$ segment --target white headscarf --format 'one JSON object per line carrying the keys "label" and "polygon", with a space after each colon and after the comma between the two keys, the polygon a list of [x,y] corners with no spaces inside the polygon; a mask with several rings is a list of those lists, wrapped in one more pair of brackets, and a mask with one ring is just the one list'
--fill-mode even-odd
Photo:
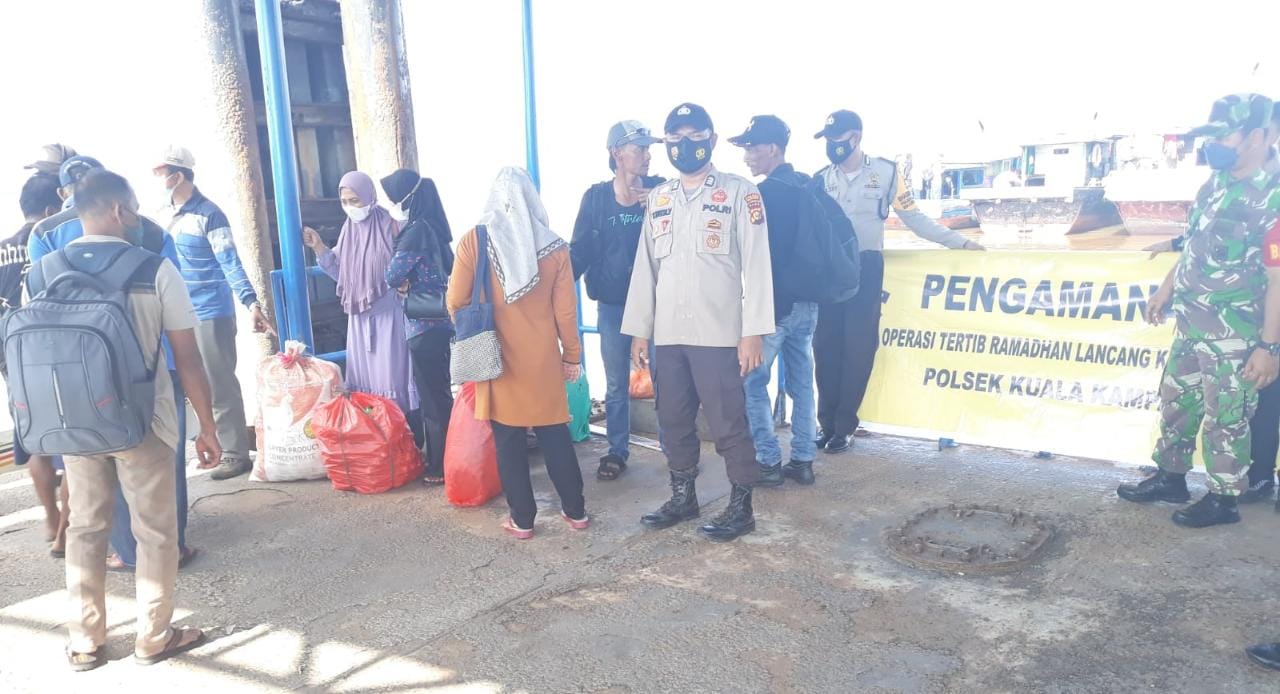
{"label": "white headscarf", "polygon": [[480,223],[486,226],[488,232],[490,258],[508,304],[516,301],[535,287],[539,280],[538,261],[565,245],[565,241],[549,228],[546,210],[528,173],[521,168],[507,167],[500,171],[494,183]]}

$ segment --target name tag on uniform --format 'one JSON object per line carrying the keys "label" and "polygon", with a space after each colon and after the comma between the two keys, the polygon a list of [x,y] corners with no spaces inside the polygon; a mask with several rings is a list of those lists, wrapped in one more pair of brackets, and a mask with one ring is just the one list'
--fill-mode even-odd
{"label": "name tag on uniform", "polygon": [[672,212],[672,208],[666,208],[664,209],[657,209],[651,213],[651,218],[655,220],[665,217],[671,216]]}

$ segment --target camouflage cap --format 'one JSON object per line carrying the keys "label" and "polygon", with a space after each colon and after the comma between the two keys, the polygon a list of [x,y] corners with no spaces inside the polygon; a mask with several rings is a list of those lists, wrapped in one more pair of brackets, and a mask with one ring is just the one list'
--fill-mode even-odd
{"label": "camouflage cap", "polygon": [[1266,127],[1271,119],[1275,103],[1269,98],[1259,94],[1245,93],[1225,96],[1214,103],[1209,118],[1209,122],[1192,130],[1188,134],[1192,136],[1223,137],[1238,131],[1248,132],[1261,127]]}

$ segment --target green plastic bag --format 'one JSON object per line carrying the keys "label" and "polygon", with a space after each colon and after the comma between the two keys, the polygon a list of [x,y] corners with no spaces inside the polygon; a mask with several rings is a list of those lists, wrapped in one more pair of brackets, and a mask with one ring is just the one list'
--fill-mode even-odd
{"label": "green plastic bag", "polygon": [[580,442],[590,437],[589,423],[591,412],[591,401],[585,369],[576,382],[566,384],[569,411],[571,416],[570,429],[571,437],[574,442]]}

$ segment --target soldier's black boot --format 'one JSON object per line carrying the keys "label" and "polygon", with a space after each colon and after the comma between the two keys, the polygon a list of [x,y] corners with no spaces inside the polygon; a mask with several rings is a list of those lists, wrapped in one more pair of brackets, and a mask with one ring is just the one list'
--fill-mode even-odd
{"label": "soldier's black boot", "polygon": [[784,469],[780,463],[770,466],[761,465],[760,470],[760,475],[755,485],[759,487],[779,487],[785,484]]}
{"label": "soldier's black boot", "polygon": [[699,532],[710,540],[720,542],[730,541],[740,536],[754,531],[755,527],[752,504],[752,487],[734,484],[732,488],[729,504],[723,512],[712,519],[710,523],[699,528]]}
{"label": "soldier's black boot", "polygon": [[812,469],[813,461],[800,461],[792,460],[782,467],[782,473],[785,478],[790,479],[802,485],[812,485],[815,481],[815,477]]}
{"label": "soldier's black boot", "polygon": [[1212,493],[1208,493],[1196,503],[1173,514],[1172,519],[1174,523],[1180,526],[1194,528],[1203,528],[1221,524],[1237,523],[1241,520],[1237,506],[1236,497]]}
{"label": "soldier's black boot", "polygon": [[641,523],[647,527],[654,529],[664,529],[681,522],[699,517],[700,511],[696,493],[695,480],[698,473],[696,469],[685,471],[671,471],[672,497],[657,510],[641,517]]}
{"label": "soldier's black boot", "polygon": [[1186,486],[1185,474],[1171,473],[1161,470],[1136,485],[1120,485],[1117,490],[1118,497],[1134,502],[1145,503],[1161,501],[1173,503],[1184,503],[1190,500],[1189,493]]}

